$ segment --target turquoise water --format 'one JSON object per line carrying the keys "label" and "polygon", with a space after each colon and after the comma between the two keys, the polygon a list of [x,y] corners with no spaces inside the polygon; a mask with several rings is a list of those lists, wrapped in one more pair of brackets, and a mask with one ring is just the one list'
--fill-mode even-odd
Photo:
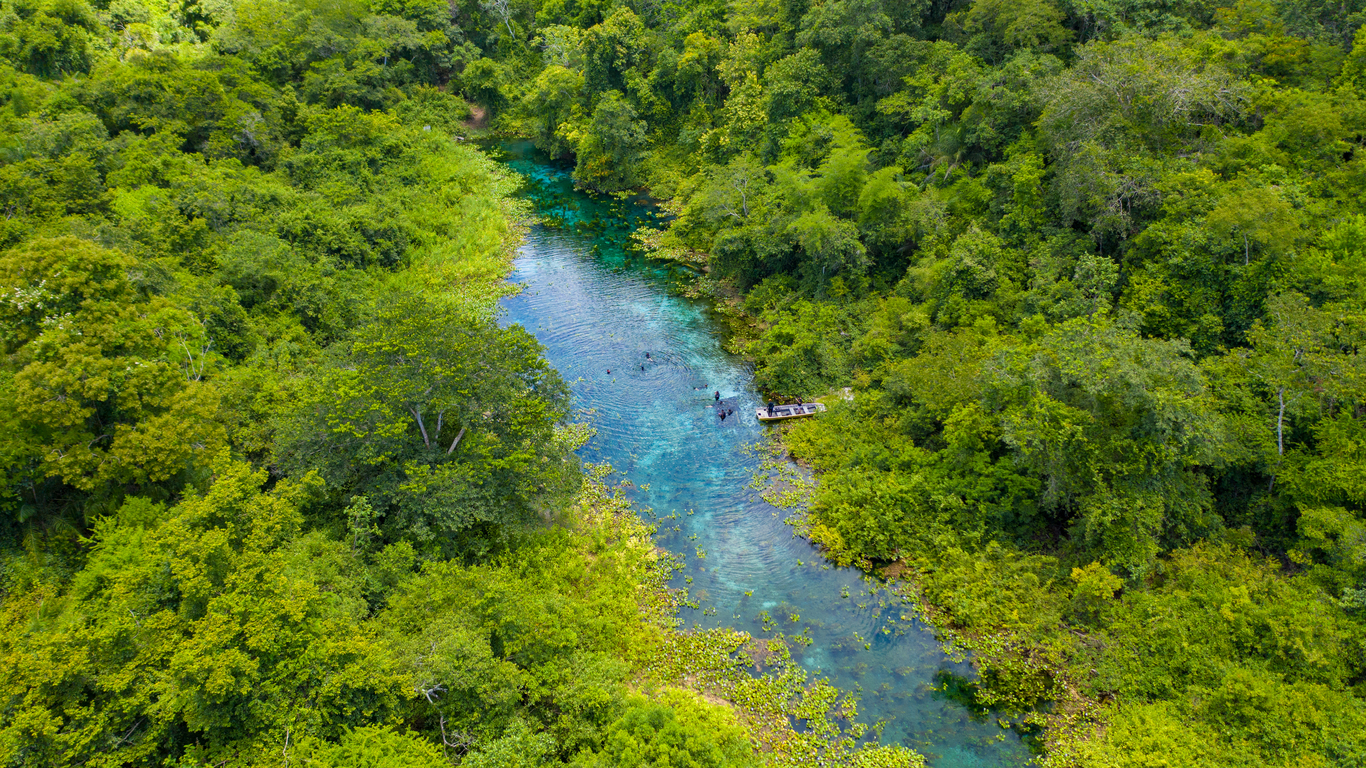
{"label": "turquoise water", "polygon": [[[687,587],[699,608],[684,608],[681,617],[688,625],[735,627],[759,637],[807,632],[814,642],[807,647],[792,646],[795,659],[858,697],[861,720],[886,722],[880,742],[905,744],[925,754],[935,768],[978,768],[1024,764],[1031,755],[1017,735],[943,691],[959,689],[972,672],[970,665],[950,662],[927,627],[902,617],[908,611],[854,570],[830,565],[748,486],[760,462],[743,447],[761,441],[765,428],[755,420],[751,366],[722,350],[720,329],[703,302],[681,296],[678,289],[687,277],[680,268],[655,262],[625,247],[630,231],[653,222],[656,213],[645,199],[594,198],[574,190],[566,169],[547,162],[524,143],[504,144],[505,160],[529,180],[524,191],[548,225],[533,227],[515,263],[514,281],[524,285],[520,295],[503,300],[504,322],[522,324],[545,345],[547,357],[572,387],[576,405],[598,432],[580,452],[585,461],[608,462],[637,486],[634,501],[661,517],[677,512],[677,520],[660,521],[658,544],[686,557],[687,567],[676,575],[676,586]],[[713,396],[718,390],[735,415],[719,420]],[[766,631],[762,612],[773,619]]]}

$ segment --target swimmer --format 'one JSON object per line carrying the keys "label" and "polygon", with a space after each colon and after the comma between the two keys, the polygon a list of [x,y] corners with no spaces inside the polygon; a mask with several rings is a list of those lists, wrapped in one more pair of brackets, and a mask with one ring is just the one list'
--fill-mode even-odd
{"label": "swimmer", "polygon": [[718,401],[720,400],[720,396],[719,391],[715,391],[714,398],[717,402]]}

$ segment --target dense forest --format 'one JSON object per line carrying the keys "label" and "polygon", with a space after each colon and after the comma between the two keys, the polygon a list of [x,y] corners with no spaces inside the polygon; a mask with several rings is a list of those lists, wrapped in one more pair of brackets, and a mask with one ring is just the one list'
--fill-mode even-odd
{"label": "dense forest", "polygon": [[[905,579],[947,635],[978,651],[979,702],[1018,712],[1048,702],[1038,720],[1052,765],[1366,765],[1366,223],[1361,6],[1249,1],[1216,5],[1134,2],[878,3],[876,0],[540,10],[540,70],[530,84],[502,89],[509,121],[530,132],[548,152],[572,154],[581,183],[609,190],[647,184],[677,216],[654,248],[710,265],[705,288],[743,313],[737,347],[756,361],[765,390],[790,397],[852,386],[853,401],[834,400],[829,417],[792,429],[784,441],[821,474],[803,529],[835,557]],[[500,58],[508,82],[527,83],[525,58],[511,45]]]}
{"label": "dense forest", "polygon": [[[785,667],[776,645],[763,679],[744,673],[744,637],[677,632],[673,570],[604,467],[583,468],[573,452],[590,434],[570,419],[568,389],[529,332],[496,324],[493,310],[529,212],[510,196],[519,180],[466,142],[467,95],[490,100],[493,65],[461,28],[475,26],[443,3],[408,6],[55,2],[0,4],[0,464],[0,764],[8,766],[314,766],[340,768],[459,765],[477,768],[755,765],[757,742],[769,764],[803,765],[819,752],[831,765],[916,766],[920,757],[906,749],[862,746],[836,691]],[[788,726],[790,713],[810,725],[801,735]]]}
{"label": "dense forest", "polygon": [[[976,704],[1029,715],[1051,766],[1366,766],[1366,369],[1358,355],[1366,320],[1366,3],[1286,0],[1215,3],[958,0],[601,0],[5,0],[0,5],[0,532],[0,759],[8,765],[216,765],[722,766],[816,759],[766,742],[793,713],[795,693],[763,717],[704,698],[668,659],[707,657],[670,623],[669,563],[601,472],[579,467],[567,389],[528,332],[495,324],[492,309],[527,212],[511,198],[518,181],[466,142],[471,106],[497,130],[527,136],[599,194],[648,189],[672,214],[666,229],[640,238],[657,255],[705,265],[698,287],[735,317],[734,348],[755,359],[760,387],[780,398],[848,391],[824,417],[783,431],[784,445],[819,477],[799,527],[836,559],[897,579],[948,639],[976,653]],[[824,761],[913,766],[919,758],[900,750],[847,751],[848,740],[820,747]]]}

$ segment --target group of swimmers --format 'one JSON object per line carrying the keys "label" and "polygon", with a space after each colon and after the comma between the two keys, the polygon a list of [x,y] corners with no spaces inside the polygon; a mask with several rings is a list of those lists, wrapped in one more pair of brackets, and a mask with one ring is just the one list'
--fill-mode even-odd
{"label": "group of swimmers", "polygon": [[[653,362],[652,358],[648,350],[645,354],[645,360],[648,362]],[[645,370],[645,365],[641,363],[640,369],[643,373]],[[606,372],[609,376],[612,372],[611,369],[606,369]]]}
{"label": "group of swimmers", "polygon": [[[729,416],[734,414],[734,408],[723,408],[717,405],[717,415],[722,422]],[[714,400],[719,404],[721,397],[719,390],[714,392]],[[643,354],[647,362],[653,362],[651,355],[648,351]],[[641,364],[640,371],[645,372],[645,365]],[[606,370],[607,375],[611,375],[611,368]],[[770,412],[772,407],[772,403],[770,403]]]}
{"label": "group of swimmers", "polygon": [[723,421],[730,415],[734,415],[734,410],[729,408],[724,408],[719,405],[721,398],[719,390],[714,392],[714,400],[718,403],[717,408],[717,414],[720,420]]}

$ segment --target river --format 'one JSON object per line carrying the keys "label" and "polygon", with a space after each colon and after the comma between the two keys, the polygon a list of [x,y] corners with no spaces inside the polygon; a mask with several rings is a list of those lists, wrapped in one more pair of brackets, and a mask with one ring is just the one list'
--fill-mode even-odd
{"label": "river", "polygon": [[[834,567],[783,522],[783,513],[761,500],[749,484],[761,461],[744,447],[763,440],[765,428],[752,416],[757,400],[749,364],[722,350],[722,330],[704,302],[681,295],[687,276],[682,268],[649,259],[626,247],[631,231],[654,222],[657,214],[647,200],[601,198],[574,191],[568,168],[549,162],[524,141],[501,145],[504,161],[528,180],[523,192],[547,223],[532,228],[515,262],[512,278],[523,290],[501,303],[503,323],[520,323],[544,344],[547,357],[571,386],[576,407],[597,433],[579,453],[585,461],[609,463],[637,487],[633,501],[661,516],[679,514],[661,525],[657,543],[687,558],[674,585],[687,588],[699,607],[682,609],[686,625],[734,627],[759,637],[807,632],[812,644],[793,647],[794,658],[846,691],[858,693],[861,720],[887,722],[879,741],[903,744],[923,753],[935,768],[975,768],[1022,765],[1032,756],[1015,732],[998,725],[995,716],[973,710],[952,693],[974,674],[969,664],[950,662],[929,630],[854,569]],[[719,420],[714,397],[718,391],[735,414]]]}

